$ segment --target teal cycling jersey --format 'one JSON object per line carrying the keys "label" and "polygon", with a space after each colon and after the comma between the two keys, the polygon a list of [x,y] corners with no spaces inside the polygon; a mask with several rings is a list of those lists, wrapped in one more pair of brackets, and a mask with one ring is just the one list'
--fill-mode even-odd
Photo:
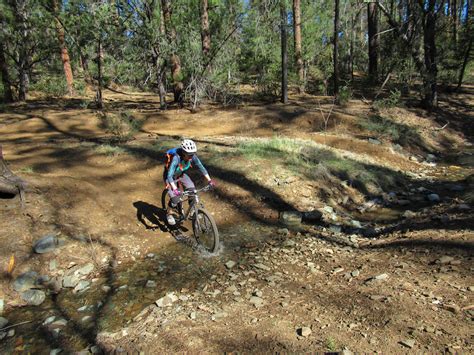
{"label": "teal cycling jersey", "polygon": [[203,175],[207,175],[208,173],[206,169],[195,153],[191,159],[187,161],[183,159],[183,152],[181,147],[171,149],[166,152],[167,156],[167,161],[165,169],[165,178],[167,182],[171,182],[175,180],[179,177],[184,174],[184,172],[193,166],[197,167]]}

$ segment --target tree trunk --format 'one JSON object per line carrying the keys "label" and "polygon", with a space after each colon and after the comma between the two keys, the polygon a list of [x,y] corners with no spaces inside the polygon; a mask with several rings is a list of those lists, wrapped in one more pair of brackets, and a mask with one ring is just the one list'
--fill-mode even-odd
{"label": "tree trunk", "polygon": [[69,95],[72,96],[74,95],[74,83],[73,76],[70,59],[68,51],[65,40],[65,32],[63,27],[58,17],[59,15],[59,7],[58,0],[52,0],[53,9],[55,20],[55,25],[60,48],[61,52],[61,57],[64,71]]}
{"label": "tree trunk", "polygon": [[97,48],[97,60],[98,76],[97,83],[96,100],[97,106],[100,110],[101,109],[103,108],[102,87],[102,47],[101,38],[98,39]]}
{"label": "tree trunk", "polygon": [[24,181],[16,175],[10,170],[3,157],[2,146],[0,146],[0,193],[4,193],[12,195],[20,194],[21,201],[23,207],[24,197],[24,191],[27,185],[25,181]]}
{"label": "tree trunk", "polygon": [[333,48],[334,46],[333,53],[333,77],[334,95],[337,95],[339,92],[339,80],[338,57],[338,44],[339,22],[339,0],[335,0],[334,21],[334,31]]}
{"label": "tree trunk", "polygon": [[377,78],[378,70],[378,49],[379,45],[378,26],[378,18],[377,7],[376,3],[373,2],[368,4],[367,8],[368,10],[368,46],[369,68],[369,76],[372,82],[376,82]]}
{"label": "tree trunk", "polygon": [[18,92],[18,97],[19,101],[25,101],[29,86],[29,65],[31,62],[27,47],[29,43],[29,36],[30,30],[27,21],[27,0],[16,0],[12,2],[13,6],[17,30],[21,40],[18,56],[19,87]]}
{"label": "tree trunk", "polygon": [[437,106],[437,74],[436,51],[435,37],[436,25],[436,19],[435,8],[436,0],[429,0],[428,9],[424,14],[424,19],[423,23],[424,27],[423,41],[424,47],[424,58],[426,73],[424,80],[424,103],[427,108],[432,108]]}
{"label": "tree trunk", "polygon": [[460,71],[459,76],[458,82],[456,90],[457,90],[461,87],[465,71],[470,55],[470,53],[472,49],[472,44],[474,36],[471,35],[469,42],[469,43],[466,49],[462,66]]}
{"label": "tree trunk", "polygon": [[456,49],[457,37],[457,29],[458,25],[457,14],[457,2],[456,0],[452,0],[451,8],[452,20],[452,29],[453,39],[453,43]]}
{"label": "tree trunk", "polygon": [[202,50],[204,61],[202,62],[207,63],[209,54],[210,52],[211,42],[209,26],[208,7],[208,0],[201,0],[201,30]]}
{"label": "tree trunk", "polygon": [[170,57],[171,71],[173,81],[174,101],[182,107],[184,98],[183,97],[183,92],[184,86],[182,82],[181,73],[181,64],[179,56],[176,53],[176,32],[171,22],[171,7],[170,0],[161,0],[162,6],[163,16],[166,34],[168,41],[172,49],[172,53]]}
{"label": "tree trunk", "polygon": [[280,0],[280,7],[281,29],[281,69],[282,73],[281,82],[281,102],[285,104],[288,102],[288,81],[287,77],[288,67],[287,41],[287,13],[285,4],[285,0]]}
{"label": "tree trunk", "polygon": [[11,83],[9,77],[8,65],[7,64],[4,51],[4,43],[2,40],[0,43],[0,69],[4,91],[4,101],[5,103],[9,103],[14,101],[13,94],[11,88]]}
{"label": "tree trunk", "polygon": [[305,89],[304,84],[304,68],[302,56],[302,48],[301,25],[301,5],[300,0],[293,0],[293,12],[294,18],[293,22],[294,28],[294,36],[295,56],[295,60],[298,78],[299,83],[298,88],[299,92],[303,93]]}

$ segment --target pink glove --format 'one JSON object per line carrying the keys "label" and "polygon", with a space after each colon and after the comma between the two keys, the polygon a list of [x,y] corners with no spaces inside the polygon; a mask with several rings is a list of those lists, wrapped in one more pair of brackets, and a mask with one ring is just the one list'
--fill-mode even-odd
{"label": "pink glove", "polygon": [[181,195],[181,191],[178,189],[176,189],[172,191],[172,193],[174,196],[175,197],[179,197]]}
{"label": "pink glove", "polygon": [[209,180],[208,184],[210,187],[215,188],[216,187],[216,183],[211,179],[212,180]]}

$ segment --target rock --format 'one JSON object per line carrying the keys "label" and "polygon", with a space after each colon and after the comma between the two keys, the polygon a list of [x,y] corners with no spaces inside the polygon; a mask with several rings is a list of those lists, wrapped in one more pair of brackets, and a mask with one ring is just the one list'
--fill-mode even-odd
{"label": "rock", "polygon": [[44,302],[46,296],[44,291],[38,290],[28,290],[21,293],[21,298],[29,305],[37,306]]}
{"label": "rock", "polygon": [[295,241],[291,239],[287,239],[282,245],[285,247],[292,247],[296,245],[296,242]]}
{"label": "rock", "polygon": [[197,316],[196,313],[197,312],[191,312],[189,316],[190,319],[195,320]]}
{"label": "rock", "polygon": [[94,306],[92,305],[86,305],[84,306],[83,306],[77,309],[78,312],[88,312],[93,310],[94,308]]}
{"label": "rock", "polygon": [[249,302],[252,304],[256,307],[261,307],[259,306],[263,305],[264,300],[262,298],[255,296],[251,296]]}
{"label": "rock", "polygon": [[0,340],[2,340],[7,336],[7,332],[0,332]]}
{"label": "rock", "polygon": [[7,337],[13,337],[15,334],[15,329],[10,329],[7,333]]}
{"label": "rock", "polygon": [[330,206],[325,206],[323,209],[323,211],[330,214],[334,213],[334,209]]}
{"label": "rock", "polygon": [[445,309],[455,314],[460,312],[461,310],[461,309],[458,305],[454,304],[446,304],[442,307]]}
{"label": "rock", "polygon": [[4,310],[4,299],[0,299],[0,315],[2,315]]}
{"label": "rock", "polygon": [[93,317],[89,315],[85,315],[87,316],[82,317],[81,322],[83,323],[87,323],[92,321],[93,319]]}
{"label": "rock", "polygon": [[259,263],[260,264],[255,264],[254,267],[262,270],[269,271],[270,271],[270,268],[267,266],[263,264]]}
{"label": "rock", "polygon": [[437,158],[435,155],[431,154],[427,154],[426,159],[427,162],[434,162],[438,159]]}
{"label": "rock", "polygon": [[355,220],[351,220],[350,223],[352,227],[361,229],[362,227],[362,223],[361,225],[360,221]]}
{"label": "rock", "polygon": [[382,143],[378,140],[373,138],[369,138],[368,141],[370,143],[375,145],[379,145]]}
{"label": "rock", "polygon": [[289,231],[287,228],[279,228],[277,231],[278,234],[288,236],[290,232]]}
{"label": "rock", "polygon": [[448,256],[442,256],[441,258],[436,261],[439,264],[448,264],[454,260],[454,257]]}
{"label": "rock", "polygon": [[86,289],[90,286],[90,281],[85,280],[81,280],[74,288],[73,292],[76,293],[82,291]]}
{"label": "rock", "polygon": [[378,281],[382,281],[388,279],[388,274],[384,273],[379,275],[378,275],[374,277],[374,280]]}
{"label": "rock", "polygon": [[174,302],[178,300],[178,298],[172,293],[170,293],[165,296],[161,298],[155,302],[156,305],[161,308],[171,306]]}
{"label": "rock", "polygon": [[297,330],[297,334],[303,337],[308,337],[312,332],[310,328],[308,327],[302,327]]}
{"label": "rock", "polygon": [[47,318],[43,321],[43,325],[47,325],[53,322],[56,318],[56,316],[51,316]]}
{"label": "rock", "polygon": [[80,281],[80,276],[73,273],[73,274],[66,275],[63,279],[63,287],[68,288],[73,288],[77,286]]}
{"label": "rock", "polygon": [[331,225],[329,228],[330,231],[337,234],[341,233],[342,229],[342,227],[338,225]]}
{"label": "rock", "polygon": [[431,326],[425,326],[424,329],[425,332],[430,333],[435,333],[436,330],[435,327]]}
{"label": "rock", "polygon": [[400,344],[411,349],[412,348],[413,348],[415,344],[415,340],[411,339],[406,339],[401,341],[400,340]]}
{"label": "rock", "polygon": [[467,291],[474,292],[474,286],[469,286],[467,289],[469,290]]}
{"label": "rock", "polygon": [[378,301],[384,300],[386,297],[382,295],[370,295],[369,297],[371,300]]}
{"label": "rock", "polygon": [[22,292],[28,290],[37,286],[38,275],[37,273],[33,271],[29,271],[29,272],[24,273],[17,277],[14,282],[13,285],[14,290],[18,292]]}
{"label": "rock", "polygon": [[95,345],[90,348],[90,352],[93,354],[102,354],[102,351],[100,347],[96,345]]}
{"label": "rock", "polygon": [[57,262],[54,258],[53,260],[50,260],[49,263],[49,270],[51,271],[55,271],[57,267]]}
{"label": "rock", "polygon": [[0,317],[0,329],[4,328],[9,322],[8,319],[4,318],[5,317]]}
{"label": "rock", "polygon": [[94,270],[94,265],[91,263],[89,263],[85,265],[74,270],[74,274],[82,276],[85,276],[89,274]]}
{"label": "rock", "polygon": [[407,219],[412,219],[416,217],[417,215],[416,213],[410,210],[406,210],[403,214],[403,217]]}
{"label": "rock", "polygon": [[331,272],[334,274],[336,274],[344,271],[344,269],[345,268],[339,267],[335,269]]}
{"label": "rock", "polygon": [[38,240],[34,243],[33,248],[36,253],[41,253],[39,254],[50,252],[54,250],[58,247],[59,243],[58,239],[56,236],[52,235],[48,235]]}
{"label": "rock", "polygon": [[60,327],[65,327],[67,324],[68,323],[66,319],[62,318],[61,319],[55,320],[55,321],[51,323],[51,327],[55,328]]}
{"label": "rock", "polygon": [[153,259],[155,256],[155,254],[153,253],[149,253],[145,256],[148,258]]}
{"label": "rock", "polygon": [[351,272],[351,276],[354,277],[358,277],[360,275],[360,271],[359,270],[355,270]]}
{"label": "rock", "polygon": [[50,351],[50,355],[56,355],[61,353],[62,351],[63,350],[59,348],[55,348],[57,349],[54,349]]}
{"label": "rock", "polygon": [[429,194],[427,197],[430,202],[439,202],[440,200],[440,199],[439,195],[435,194]]}
{"label": "rock", "polygon": [[212,320],[216,320],[221,319],[227,317],[228,314],[225,312],[216,312],[211,318]]}
{"label": "rock", "polygon": [[111,287],[107,285],[104,285],[101,287],[102,291],[105,291],[103,292],[108,293],[111,289]]}
{"label": "rock", "polygon": [[282,224],[291,229],[298,229],[301,227],[302,217],[302,213],[301,213],[297,211],[285,211],[280,214],[280,218],[279,219]]}
{"label": "rock", "polygon": [[232,269],[236,264],[237,263],[231,260],[226,263],[225,264],[226,268],[228,269]]}
{"label": "rock", "polygon": [[471,209],[469,205],[465,204],[460,204],[456,207],[461,211],[469,211]]}
{"label": "rock", "polygon": [[148,280],[146,283],[145,287],[148,288],[156,288],[157,285],[155,281],[151,280]]}
{"label": "rock", "polygon": [[320,211],[316,210],[312,211],[304,212],[302,216],[302,220],[306,222],[318,222],[320,221],[322,217],[322,213]]}

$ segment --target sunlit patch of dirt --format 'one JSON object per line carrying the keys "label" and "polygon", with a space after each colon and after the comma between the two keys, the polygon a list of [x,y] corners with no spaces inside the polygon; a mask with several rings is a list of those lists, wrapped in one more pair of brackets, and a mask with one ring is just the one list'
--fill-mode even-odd
{"label": "sunlit patch of dirt", "polygon": [[[0,131],[4,156],[12,170],[29,182],[25,209],[21,211],[18,198],[0,199],[0,266],[7,266],[12,254],[17,261],[12,277],[31,269],[47,275],[50,260],[56,259],[58,268],[65,270],[73,263],[93,262],[101,278],[112,262],[127,268],[142,263],[148,253],[173,249],[172,261],[182,263],[178,250],[188,250],[168,232],[161,204],[163,155],[165,149],[177,145],[182,137],[195,137],[201,150],[200,155],[218,186],[216,191],[202,196],[206,208],[212,212],[222,233],[223,251],[214,259],[216,276],[196,274],[196,290],[202,290],[214,280],[229,273],[223,264],[231,259],[255,258],[237,267],[247,279],[256,276],[251,263],[272,261],[278,264],[286,254],[273,258],[287,240],[294,239],[299,260],[282,263],[276,271],[286,273],[290,281],[265,289],[266,295],[276,295],[266,307],[257,309],[244,303],[225,305],[231,301],[223,296],[230,280],[222,280],[223,294],[215,299],[204,292],[199,302],[209,302],[228,313],[228,318],[213,321],[210,314],[195,323],[187,314],[178,315],[166,329],[157,315],[150,322],[149,335],[139,331],[139,322],[130,323],[131,337],[119,335],[111,345],[120,345],[129,351],[192,351],[198,348],[214,351],[305,351],[309,348],[326,351],[331,340],[357,351],[400,352],[399,338],[416,336],[420,351],[439,352],[452,345],[467,351],[473,350],[465,341],[469,322],[466,313],[452,314],[440,308],[433,310],[429,293],[466,306],[472,303],[472,295],[465,290],[474,283],[468,267],[472,260],[472,221],[457,210],[466,192],[449,191],[447,183],[471,186],[464,179],[473,172],[472,161],[465,148],[469,140],[454,124],[443,127],[441,120],[448,116],[429,116],[417,109],[403,108],[380,110],[377,114],[416,131],[419,144],[398,147],[386,134],[378,136],[360,124],[375,113],[366,102],[351,100],[346,107],[332,107],[332,98],[299,95],[286,106],[279,103],[244,102],[230,108],[204,104],[195,114],[186,109],[159,110],[158,96],[134,92],[120,94],[120,90],[105,93],[106,111],[116,114],[126,112],[144,123],[128,141],[120,141],[107,130],[96,111],[88,107],[92,98],[50,100],[45,98],[6,107],[0,115]],[[383,168],[382,174],[402,176],[407,185],[393,187],[402,199],[420,188],[434,189],[452,208],[436,209],[422,196],[419,202],[362,213],[359,209],[372,195],[340,176],[313,172],[297,173],[283,162],[249,160],[238,154],[236,146],[244,138],[290,137],[318,143],[320,147],[368,169]],[[282,211],[309,211],[331,206],[345,219],[355,218],[371,226],[388,223],[387,230],[378,229],[377,240],[366,238],[359,252],[332,242],[327,236],[331,226],[324,222],[307,225],[304,234],[282,231],[278,219]],[[32,252],[32,243],[48,233],[66,238],[68,244],[51,254],[38,255]],[[378,288],[362,279],[348,279],[333,271],[341,267],[346,273],[360,268],[366,278],[386,272],[392,273],[394,283]],[[11,287],[11,279],[6,276],[1,279],[0,299],[5,299],[7,312],[22,303]],[[445,254],[456,254],[459,248],[462,265],[441,273],[434,261]],[[415,327],[415,332],[405,328],[410,318],[444,329],[437,337]],[[310,338],[297,337],[295,328],[309,324],[314,330]],[[419,214],[412,222],[401,216],[408,208]],[[452,103],[449,108],[453,114],[473,115]],[[423,161],[429,153],[437,154],[437,166]],[[311,273],[305,268],[310,261],[318,264],[317,272]],[[368,298],[380,293],[386,298],[375,303]],[[286,295],[291,295],[288,308],[281,307]],[[473,98],[465,94],[461,99],[470,106]],[[164,276],[172,284],[174,275],[172,270]],[[243,293],[253,294],[255,287],[249,286]],[[443,155],[448,155],[450,165],[444,166]],[[370,142],[368,138],[378,138],[381,144]],[[458,159],[459,149],[464,149],[463,159]],[[129,307],[138,313],[140,304]],[[266,281],[258,287],[268,287]]]}

